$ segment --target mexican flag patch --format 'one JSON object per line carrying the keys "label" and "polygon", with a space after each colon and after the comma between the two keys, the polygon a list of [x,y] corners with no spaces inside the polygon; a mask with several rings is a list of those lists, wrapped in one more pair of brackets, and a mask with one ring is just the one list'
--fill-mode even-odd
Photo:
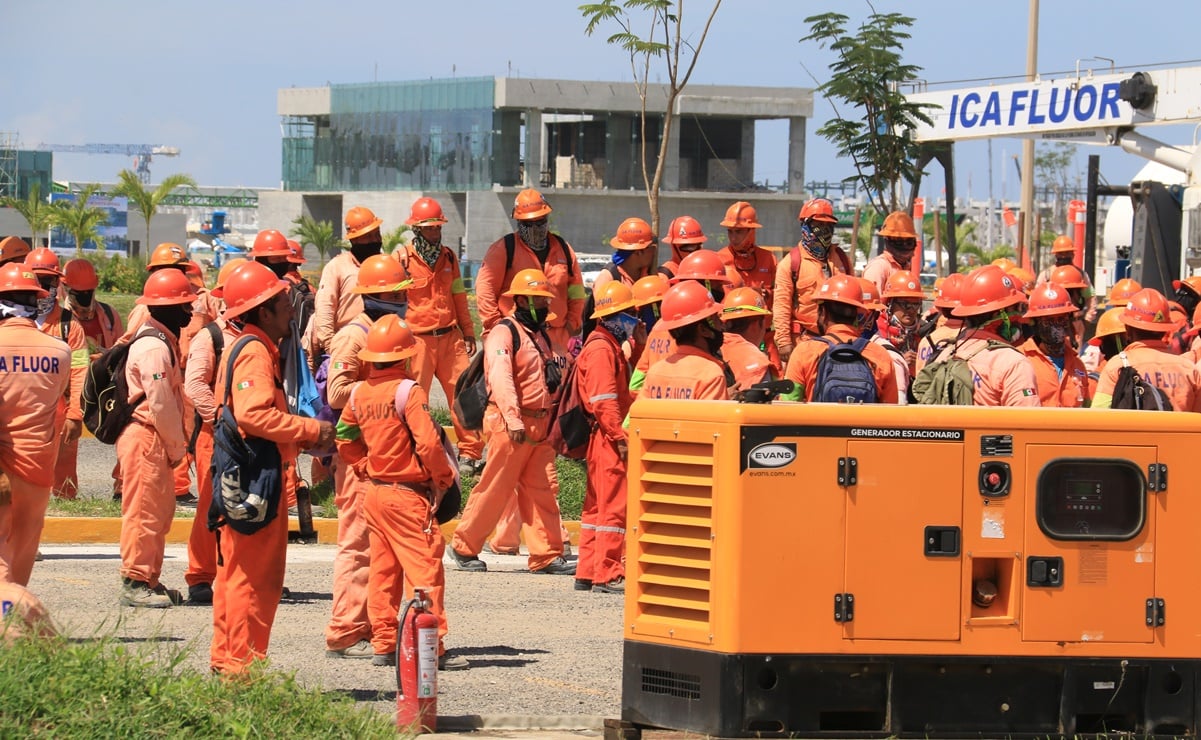
{"label": "mexican flag patch", "polygon": [[237,390],[245,390],[253,387],[254,383],[253,380],[246,380],[241,382],[236,385]]}

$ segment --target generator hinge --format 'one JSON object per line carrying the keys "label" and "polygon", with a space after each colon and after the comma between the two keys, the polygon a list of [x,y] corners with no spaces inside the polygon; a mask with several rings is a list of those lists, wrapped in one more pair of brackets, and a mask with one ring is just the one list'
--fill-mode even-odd
{"label": "generator hinge", "polygon": [[1161,598],[1153,598],[1147,598],[1145,603],[1146,625],[1154,629],[1163,626],[1166,620],[1166,613],[1165,600]]}
{"label": "generator hinge", "polygon": [[847,593],[835,594],[834,601],[834,617],[835,621],[840,623],[853,621],[854,615],[854,599],[853,594]]}
{"label": "generator hinge", "polygon": [[1167,490],[1168,472],[1167,465],[1160,463],[1153,463],[1148,466],[1148,489],[1153,492],[1162,492]]}
{"label": "generator hinge", "polygon": [[838,485],[844,487],[849,487],[857,484],[857,458],[851,457],[840,457],[838,460],[838,473],[837,475]]}

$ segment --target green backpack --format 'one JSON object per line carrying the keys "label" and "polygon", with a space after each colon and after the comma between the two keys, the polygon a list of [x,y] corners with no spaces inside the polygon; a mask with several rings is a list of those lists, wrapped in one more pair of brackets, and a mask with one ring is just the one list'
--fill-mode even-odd
{"label": "green backpack", "polygon": [[981,352],[1001,348],[1016,349],[1011,345],[995,340],[987,340],[987,344],[966,358],[960,357],[953,352],[950,357],[930,362],[922,368],[912,382],[910,391],[916,402],[921,405],[962,405],[969,406],[974,404],[974,375],[969,365],[969,361]]}

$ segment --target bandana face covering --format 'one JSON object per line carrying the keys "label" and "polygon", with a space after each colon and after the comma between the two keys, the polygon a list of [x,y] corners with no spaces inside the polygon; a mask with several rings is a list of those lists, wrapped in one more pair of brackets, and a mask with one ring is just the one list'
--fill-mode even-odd
{"label": "bandana face covering", "polygon": [[801,245],[816,258],[824,260],[832,243],[834,231],[833,225],[825,222],[817,222],[810,221],[802,223],[801,231]]}
{"label": "bandana face covering", "polygon": [[522,239],[531,249],[538,250],[544,250],[547,246],[547,242],[549,230],[547,221],[544,219],[537,221],[519,221],[517,224],[518,233]]}
{"label": "bandana face covering", "polygon": [[0,300],[0,318],[22,318],[33,319],[37,314],[37,309],[33,307],[6,300]]}
{"label": "bandana face covering", "polygon": [[371,242],[369,243],[362,243],[352,244],[350,250],[354,257],[360,264],[365,261],[368,257],[380,254],[382,250],[382,242]]}
{"label": "bandana face covering", "polygon": [[415,250],[421,258],[428,266],[433,267],[439,257],[441,250],[441,243],[434,244],[425,239],[420,230],[415,233],[412,243]]}
{"label": "bandana face covering", "polygon": [[48,316],[56,305],[56,299],[53,293],[44,298],[39,298],[37,301],[37,314],[39,318],[42,318]]}
{"label": "bandana face covering", "polygon": [[1036,337],[1039,342],[1049,354],[1058,356],[1063,354],[1071,326],[1066,321],[1052,322],[1042,321],[1035,328]]}
{"label": "bandana face covering", "polygon": [[613,335],[618,342],[623,342],[629,338],[636,329],[639,323],[639,318],[623,313],[620,313],[604,317],[600,320],[600,324]]}
{"label": "bandana face covering", "polygon": [[404,319],[407,312],[408,303],[394,303],[380,300],[369,295],[363,295],[364,311],[373,321],[377,321],[384,316],[391,314],[397,315],[399,318]]}

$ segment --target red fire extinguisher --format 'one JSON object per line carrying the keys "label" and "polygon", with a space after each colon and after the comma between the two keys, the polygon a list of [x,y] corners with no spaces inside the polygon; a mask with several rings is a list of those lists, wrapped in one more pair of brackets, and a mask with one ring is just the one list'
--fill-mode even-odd
{"label": "red fire extinguisher", "polygon": [[405,603],[399,616],[399,632],[397,642],[397,728],[403,730],[416,730],[429,733],[436,732],[437,702],[438,618],[429,611],[430,605],[425,589],[415,587],[413,598]]}

